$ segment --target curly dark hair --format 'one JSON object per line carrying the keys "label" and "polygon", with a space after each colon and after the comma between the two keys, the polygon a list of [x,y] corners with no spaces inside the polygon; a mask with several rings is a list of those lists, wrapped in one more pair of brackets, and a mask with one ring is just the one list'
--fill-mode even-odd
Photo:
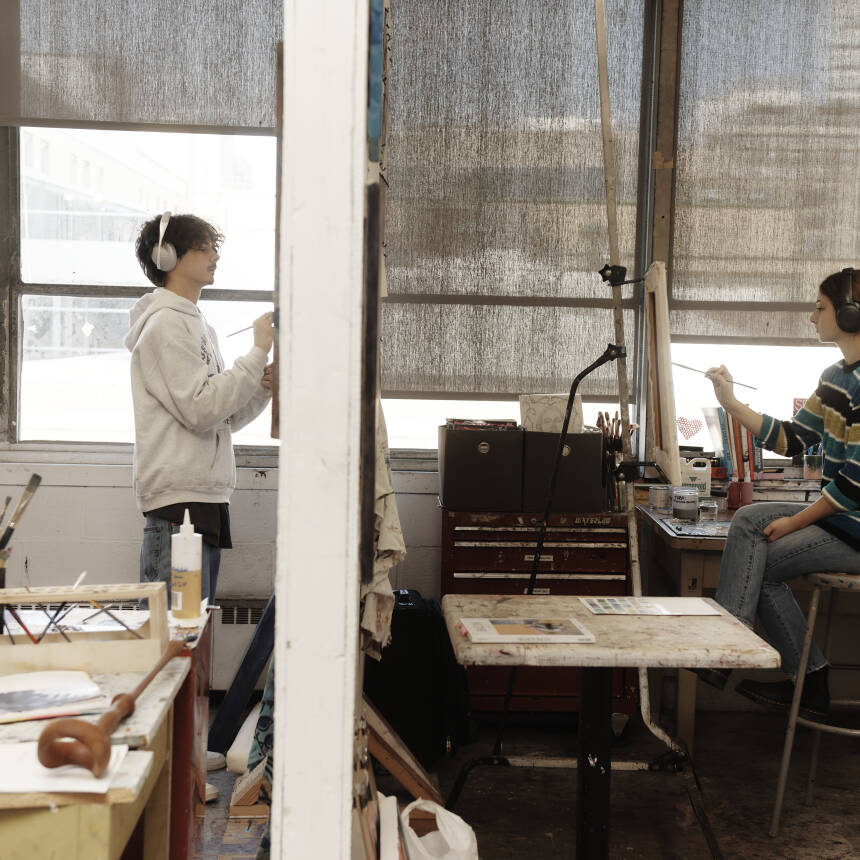
{"label": "curly dark hair", "polygon": [[[196,216],[188,214],[171,215],[162,241],[171,243],[176,250],[177,258],[181,258],[189,249],[199,249],[208,244],[218,251],[225,237],[215,226]],[[152,249],[158,245],[159,228],[162,215],[158,214],[141,226],[135,245],[136,256],[147,278],[156,286],[163,287],[166,282],[167,273],[157,269],[151,258]]]}
{"label": "curly dark hair", "polygon": [[[845,275],[840,271],[830,275],[823,280],[819,287],[820,292],[827,296],[837,311],[843,302],[843,286]],[[852,296],[855,302],[860,303],[860,271],[855,269],[852,278]]]}

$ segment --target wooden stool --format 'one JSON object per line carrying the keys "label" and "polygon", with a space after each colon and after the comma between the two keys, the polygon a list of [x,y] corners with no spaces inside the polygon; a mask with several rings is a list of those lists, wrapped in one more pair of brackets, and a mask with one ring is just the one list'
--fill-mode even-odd
{"label": "wooden stool", "polygon": [[[825,624],[825,657],[829,650],[832,620],[838,591],[860,591],[860,574],[834,573],[815,573],[803,577],[814,586],[808,616],[807,627],[797,675],[794,694],[790,711],[778,781],[776,798],[769,835],[776,838],[778,832],[796,725],[801,723],[814,731],[812,751],[806,796],[806,804],[811,805],[820,744],[821,732],[860,737],[860,730],[834,725],[824,721],[799,717],[799,708],[822,588],[828,588],[832,591]],[[849,707],[860,707],[860,699],[833,700],[832,704]],[[855,668],[854,666],[830,666],[834,669]]]}

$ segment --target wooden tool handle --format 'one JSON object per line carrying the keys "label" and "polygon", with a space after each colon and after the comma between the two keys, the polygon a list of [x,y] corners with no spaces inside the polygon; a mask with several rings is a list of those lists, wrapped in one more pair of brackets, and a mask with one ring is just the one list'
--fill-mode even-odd
{"label": "wooden tool handle", "polygon": [[94,724],[79,719],[63,718],[52,721],[43,730],[39,738],[37,749],[38,760],[44,767],[53,768],[68,764],[75,764],[90,770],[95,777],[100,777],[106,769],[110,758],[110,737],[122,720],[134,712],[136,699],[167,662],[180,653],[186,645],[185,640],[172,640],[155,666],[130,694],[118,694],[112,701],[110,709]]}

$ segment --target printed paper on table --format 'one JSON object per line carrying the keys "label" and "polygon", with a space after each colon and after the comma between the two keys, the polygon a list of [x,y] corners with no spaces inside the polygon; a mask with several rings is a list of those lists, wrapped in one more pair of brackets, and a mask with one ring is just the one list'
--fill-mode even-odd
{"label": "printed paper on table", "polygon": [[476,643],[590,643],[595,641],[594,636],[579,622],[572,618],[536,619],[496,618],[461,618],[460,623],[471,640]]}

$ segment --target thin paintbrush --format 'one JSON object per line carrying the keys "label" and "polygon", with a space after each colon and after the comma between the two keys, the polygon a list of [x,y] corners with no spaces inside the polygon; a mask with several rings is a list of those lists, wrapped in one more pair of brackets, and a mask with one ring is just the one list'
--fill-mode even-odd
{"label": "thin paintbrush", "polygon": [[31,477],[23,492],[20,500],[10,519],[8,524],[0,540],[0,550],[4,549],[9,542],[20,518],[40,484],[41,480],[41,476],[34,473]]}
{"label": "thin paintbrush", "polygon": [[4,503],[2,510],[0,513],[0,523],[2,523],[3,518],[4,518],[12,497],[11,496],[7,496]]}
{"label": "thin paintbrush", "polygon": [[246,327],[228,334],[227,333],[226,337],[231,337],[235,335],[249,330],[253,328],[253,324],[251,325]]}
{"label": "thin paintbrush", "polygon": [[[672,362],[673,365],[704,375],[708,375],[706,372],[677,362]],[[752,386],[732,380],[733,384],[754,390],[758,390],[756,387]]]}

